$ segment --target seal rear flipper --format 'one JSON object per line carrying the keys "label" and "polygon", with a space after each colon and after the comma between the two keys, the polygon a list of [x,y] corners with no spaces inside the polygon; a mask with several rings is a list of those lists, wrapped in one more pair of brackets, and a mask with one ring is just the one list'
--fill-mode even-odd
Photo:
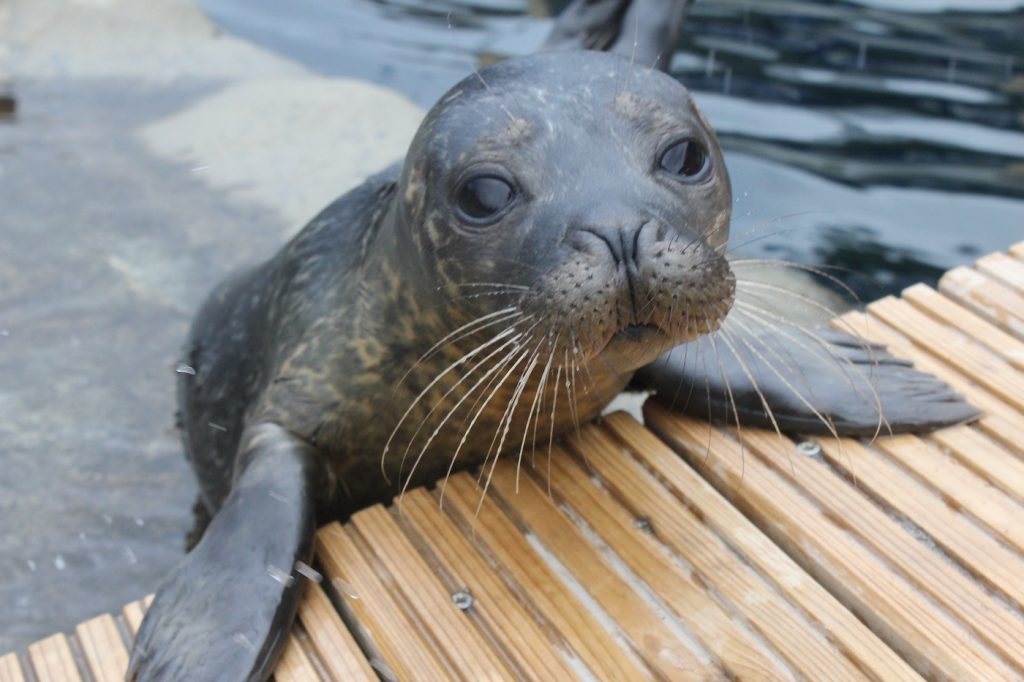
{"label": "seal rear flipper", "polygon": [[811,330],[784,326],[747,333],[727,324],[720,332],[677,347],[638,372],[634,385],[656,391],[655,399],[673,409],[718,422],[736,423],[746,426],[822,435],[871,436],[877,434],[922,432],[974,420],[980,412],[935,376],[915,370],[910,362],[892,356],[883,347],[834,330]]}
{"label": "seal rear flipper", "polygon": [[159,589],[136,637],[126,680],[141,682],[235,682],[267,680],[285,643],[297,609],[303,583],[296,577],[296,561],[310,562],[315,528],[314,507],[315,464],[312,447],[275,424],[262,424],[245,431],[240,459],[241,466],[230,494],[194,550],[183,559]]}
{"label": "seal rear flipper", "polygon": [[678,42],[690,0],[575,0],[558,17],[544,45],[544,49],[585,49],[614,52],[631,59],[636,63],[666,71]]}

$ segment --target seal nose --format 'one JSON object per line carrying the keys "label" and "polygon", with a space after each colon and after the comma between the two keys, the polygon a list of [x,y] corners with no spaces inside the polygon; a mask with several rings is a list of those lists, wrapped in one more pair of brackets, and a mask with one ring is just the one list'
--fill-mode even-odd
{"label": "seal nose", "polygon": [[617,265],[626,265],[627,269],[632,269],[636,267],[637,263],[638,245],[641,233],[646,223],[629,226],[589,226],[580,230],[595,236],[603,241],[612,255]]}

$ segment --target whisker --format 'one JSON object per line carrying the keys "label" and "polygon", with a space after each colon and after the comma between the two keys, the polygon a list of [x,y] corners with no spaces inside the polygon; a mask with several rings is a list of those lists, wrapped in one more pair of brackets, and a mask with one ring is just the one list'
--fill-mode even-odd
{"label": "whisker", "polygon": [[546,389],[547,381],[554,359],[553,349],[549,355],[537,387],[533,403],[529,412],[522,445],[521,446],[517,466],[517,481],[521,466],[524,449],[531,419],[536,409],[536,416],[533,420],[532,455],[531,461],[535,468],[536,462],[535,458],[536,452],[537,431],[543,402],[543,396]]}
{"label": "whisker", "polygon": [[782,294],[788,296],[825,313],[831,318],[838,317],[840,313],[808,296],[804,295],[781,286],[763,282],[757,282],[749,280],[737,280],[737,289],[745,288],[762,289]]}
{"label": "whisker", "polygon": [[[517,349],[513,349],[508,357],[489,370],[457,402],[445,415],[435,428],[421,449],[402,488],[402,495],[410,484],[415,471],[427,450],[440,431],[450,418],[475,390],[481,384],[493,373],[499,371],[511,358],[516,357]],[[526,356],[528,351],[524,351],[510,370],[511,372]]]}
{"label": "whisker", "polygon": [[[878,437],[883,427],[889,427],[883,413],[880,396],[874,383],[859,366],[848,358],[837,356],[832,352],[833,345],[803,326],[793,324],[781,316],[746,303],[736,309],[737,318],[733,321],[739,326],[741,317],[749,317],[754,321],[768,326],[774,331],[796,345],[812,353],[818,353],[830,363],[837,374],[843,377],[851,388],[864,400],[874,403],[879,420],[873,439]],[[812,346],[798,337],[785,331],[787,327],[794,329],[816,345]],[[868,345],[862,345],[868,354],[872,367],[877,367],[878,363],[873,356],[873,349]],[[851,375],[850,370],[866,385],[869,392],[865,393]],[[809,391],[813,396],[813,384],[800,370],[800,373],[808,387]],[[772,320],[779,320],[784,324],[777,324]]]}
{"label": "whisker", "polygon": [[[797,399],[815,415],[834,437],[838,440],[839,436],[833,424],[803,396],[783,374],[778,371],[778,370],[750,341],[757,341],[763,345],[763,342],[754,335],[750,335],[748,330],[748,336],[740,337],[740,339],[747,347],[764,365],[768,369],[790,390]],[[766,346],[766,350],[771,351]]]}
{"label": "whisker", "polygon": [[[753,259],[732,260],[729,264],[733,267],[740,266],[740,270],[744,267],[763,267],[772,266],[798,270],[810,273],[827,280],[832,284],[841,289],[859,304],[863,302],[853,289],[840,279],[819,267],[780,259]],[[750,281],[737,279],[739,281]]]}
{"label": "whisker", "polygon": [[[798,225],[777,230],[773,232],[766,233],[744,242],[731,244],[722,255],[735,252],[737,250],[766,239],[800,229],[806,229],[807,226],[802,225]],[[795,212],[764,221],[753,228],[747,231],[747,234],[782,220],[801,216],[817,214],[827,214],[832,212],[825,210],[810,210],[806,211]]]}
{"label": "whisker", "polygon": [[442,484],[439,501],[442,506],[446,490],[447,484],[459,454],[467,441],[470,433],[481,415],[507,379],[520,363],[528,357],[531,352],[529,348],[520,347],[516,352],[515,361],[497,383],[484,401],[477,409],[468,427],[464,432],[451,458],[450,463]]}
{"label": "whisker", "polygon": [[[455,382],[434,404],[422,419],[416,430],[409,439],[400,464],[399,470],[400,474],[412,445],[416,440],[423,428],[440,405],[461,385],[489,360],[509,346],[513,346],[526,332],[522,332],[515,335],[490,353]],[[395,435],[409,414],[426,394],[450,371],[507,334],[513,332],[514,328],[510,328],[490,341],[474,350],[471,354],[465,355],[450,366],[436,377],[417,397],[410,405],[387,441],[382,459],[386,454]]]}
{"label": "whisker", "polygon": [[[781,441],[785,439],[776,420],[774,413],[769,404],[763,392],[746,364],[743,360],[739,351],[730,339],[730,334],[724,328],[720,330],[722,336],[722,340],[731,351],[736,358],[742,370],[747,377],[754,389],[772,424],[773,428]],[[795,469],[790,459],[790,465],[792,472],[795,476]]]}
{"label": "whisker", "polygon": [[[467,283],[457,283],[449,285],[458,288],[482,287],[499,288],[511,291],[515,290],[522,291],[529,291],[530,287],[522,285],[518,285],[509,283],[477,282],[469,282]],[[437,287],[441,289],[445,287]]]}
{"label": "whisker", "polygon": [[[732,408],[740,448],[741,460],[741,483],[744,479],[745,475],[745,444],[742,435],[742,430],[739,415],[731,385],[724,367],[721,360],[721,356],[718,350],[716,337],[718,332],[707,335],[714,351],[729,402]],[[710,321],[705,322],[710,326]]]}
{"label": "whisker", "polygon": [[[407,370],[396,384],[395,392],[408,377],[418,366],[446,344],[453,343],[460,334],[473,327],[489,320],[491,321],[477,329],[473,329],[469,333],[475,333],[489,327],[514,318],[522,314],[516,307],[508,307],[477,318],[461,326],[448,334],[436,343],[427,351],[417,359],[415,363]],[[495,320],[496,316],[501,318]]]}
{"label": "whisker", "polygon": [[[504,429],[495,450],[492,464],[478,504],[478,511],[489,488],[495,468],[499,459],[514,418],[515,412],[529,379],[537,365],[540,351],[539,344],[518,383],[507,409],[507,416],[504,420]],[[518,494],[518,465],[517,463],[516,491]],[[501,422],[499,422],[499,430],[501,427]]]}

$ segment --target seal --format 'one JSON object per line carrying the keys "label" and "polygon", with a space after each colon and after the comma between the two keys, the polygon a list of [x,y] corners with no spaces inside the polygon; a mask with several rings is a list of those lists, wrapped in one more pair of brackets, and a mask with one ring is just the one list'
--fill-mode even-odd
{"label": "seal", "polygon": [[876,428],[880,409],[896,428],[923,428],[967,419],[974,411],[938,382],[844,335],[828,336],[824,360],[809,352],[789,359],[788,374],[829,361],[848,369],[867,361],[884,380],[864,411],[862,389],[851,379],[829,383],[825,408],[785,397],[793,384],[772,362],[774,338],[790,356],[792,331],[775,324],[765,339],[733,330],[734,346],[762,350],[715,363],[710,372],[702,343],[722,327],[733,304],[737,285],[725,253],[732,193],[719,142],[683,86],[651,65],[658,50],[640,60],[619,40],[610,52],[553,51],[498,63],[458,83],[428,112],[403,162],[372,178],[325,209],[270,261],[230,278],[213,292],[194,321],[183,361],[195,371],[179,375],[179,400],[185,447],[200,484],[200,505],[212,517],[200,540],[161,586],[136,638],[127,678],[137,680],[261,680],[269,677],[295,615],[300,591],[299,562],[311,562],[315,526],[464,468],[549,441],[599,414],[610,399],[632,381],[660,389],[664,400],[698,384],[709,400],[684,400],[686,408],[707,416],[765,421],[775,401],[780,426]]}

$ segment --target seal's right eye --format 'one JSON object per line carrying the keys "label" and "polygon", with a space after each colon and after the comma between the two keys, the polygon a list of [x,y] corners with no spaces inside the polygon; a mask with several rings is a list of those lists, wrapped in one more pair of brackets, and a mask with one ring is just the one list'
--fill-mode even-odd
{"label": "seal's right eye", "polygon": [[707,155],[701,145],[694,140],[685,139],[673,143],[662,152],[658,163],[661,169],[676,177],[692,181],[702,177],[708,166]]}
{"label": "seal's right eye", "polygon": [[492,176],[478,176],[469,179],[462,184],[457,195],[457,207],[462,216],[470,222],[482,222],[495,218],[515,200],[515,190],[507,181],[501,178]]}

